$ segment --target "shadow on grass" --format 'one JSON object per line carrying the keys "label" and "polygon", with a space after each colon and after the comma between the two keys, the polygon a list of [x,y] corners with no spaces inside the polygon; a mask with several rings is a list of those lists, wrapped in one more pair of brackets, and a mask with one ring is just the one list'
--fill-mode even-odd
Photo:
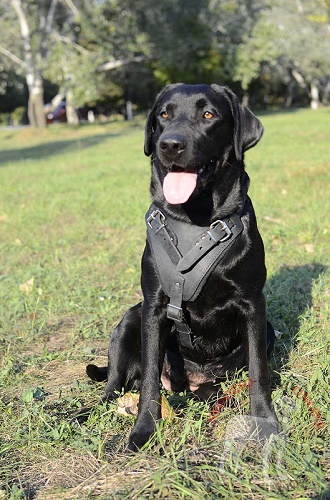
{"label": "shadow on grass", "polygon": [[312,296],[313,284],[328,268],[320,263],[314,263],[297,266],[282,266],[277,273],[268,280],[264,289],[267,305],[267,315],[276,330],[280,330],[284,335],[280,342],[275,344],[275,357],[279,356],[281,360],[279,368],[283,367],[288,361],[290,351],[294,348],[296,343],[301,321],[305,313],[312,305]]}
{"label": "shadow on grass", "polygon": [[39,160],[42,158],[46,158],[55,155],[65,154],[72,151],[83,151],[83,150],[97,145],[103,141],[120,136],[123,134],[118,133],[116,134],[103,134],[71,140],[52,141],[39,144],[34,146],[14,149],[1,152],[0,163],[0,167],[2,167],[9,163],[15,163],[28,160]]}

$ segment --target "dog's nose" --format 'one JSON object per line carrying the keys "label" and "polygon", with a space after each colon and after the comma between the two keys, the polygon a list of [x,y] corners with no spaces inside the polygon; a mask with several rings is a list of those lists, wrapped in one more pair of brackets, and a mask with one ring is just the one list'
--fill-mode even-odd
{"label": "dog's nose", "polygon": [[167,136],[161,139],[159,145],[161,152],[167,156],[175,157],[177,155],[181,153],[186,149],[187,145],[185,138],[179,135],[170,135],[172,136]]}

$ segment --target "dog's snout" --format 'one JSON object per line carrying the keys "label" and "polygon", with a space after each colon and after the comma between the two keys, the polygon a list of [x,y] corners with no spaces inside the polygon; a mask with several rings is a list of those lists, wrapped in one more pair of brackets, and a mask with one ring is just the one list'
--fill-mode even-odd
{"label": "dog's snout", "polygon": [[179,135],[170,135],[163,137],[160,141],[159,146],[162,153],[168,156],[174,157],[179,154],[183,152],[186,148],[187,147],[187,143],[184,137]]}

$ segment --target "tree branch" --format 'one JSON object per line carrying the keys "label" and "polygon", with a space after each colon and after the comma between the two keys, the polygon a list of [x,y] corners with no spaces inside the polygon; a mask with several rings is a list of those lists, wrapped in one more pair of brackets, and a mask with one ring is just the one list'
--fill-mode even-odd
{"label": "tree branch", "polygon": [[0,46],[0,53],[1,53],[9,58],[16,64],[23,68],[25,68],[25,65],[23,60],[19,58],[14,54],[5,48]]}
{"label": "tree branch", "polygon": [[147,59],[147,57],[143,56],[134,56],[136,57],[132,57],[124,59],[120,59],[112,61],[102,64],[97,67],[97,71],[103,71],[112,70],[123,66],[134,62],[141,62]]}
{"label": "tree branch", "polygon": [[17,14],[20,26],[22,36],[24,45],[24,59],[26,72],[26,76],[28,85],[30,84],[33,72],[34,64],[31,45],[30,40],[30,32],[25,12],[22,5],[21,0],[11,0],[14,8]]}
{"label": "tree branch", "polygon": [[63,35],[57,34],[59,33],[54,32],[53,35],[56,39],[61,41],[67,44],[67,45],[71,45],[78,51],[86,55],[90,55],[91,53],[91,51],[89,51],[78,44],[74,42],[69,38]]}
{"label": "tree branch", "polygon": [[48,34],[51,32],[51,28],[53,20],[56,7],[58,0],[52,0],[50,5],[48,13],[46,19],[45,29],[45,33]]}
{"label": "tree branch", "polygon": [[63,2],[67,4],[68,8],[71,10],[75,17],[80,18],[79,11],[72,1],[73,0],[63,0]]}
{"label": "tree branch", "polygon": [[291,73],[293,77],[301,87],[306,88],[307,86],[305,79],[303,76],[297,69],[293,68],[291,69]]}

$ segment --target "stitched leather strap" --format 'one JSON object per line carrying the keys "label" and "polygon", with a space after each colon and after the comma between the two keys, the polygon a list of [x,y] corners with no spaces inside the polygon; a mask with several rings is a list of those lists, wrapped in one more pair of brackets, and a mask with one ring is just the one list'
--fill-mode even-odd
{"label": "stitched leather strap", "polygon": [[208,231],[199,237],[195,244],[189,252],[180,259],[177,266],[177,270],[184,273],[190,269],[205,255],[215,246],[220,246],[218,253],[222,253],[230,243],[231,238],[237,236],[242,231],[243,226],[239,216],[235,214],[229,218],[215,221],[210,227]]}
{"label": "stitched leather strap", "polygon": [[193,336],[192,331],[187,322],[184,313],[182,309],[183,293],[184,283],[184,278],[178,275],[174,280],[171,289],[170,297],[170,301],[167,307],[167,317],[173,320],[180,339],[180,343],[185,347],[192,348],[194,347],[193,340]]}
{"label": "stitched leather strap", "polygon": [[160,210],[156,209],[151,213],[147,219],[147,223],[152,229],[169,256],[172,262],[177,265],[182,256],[180,252],[177,247],[177,238],[176,234],[172,231],[165,217]]}

